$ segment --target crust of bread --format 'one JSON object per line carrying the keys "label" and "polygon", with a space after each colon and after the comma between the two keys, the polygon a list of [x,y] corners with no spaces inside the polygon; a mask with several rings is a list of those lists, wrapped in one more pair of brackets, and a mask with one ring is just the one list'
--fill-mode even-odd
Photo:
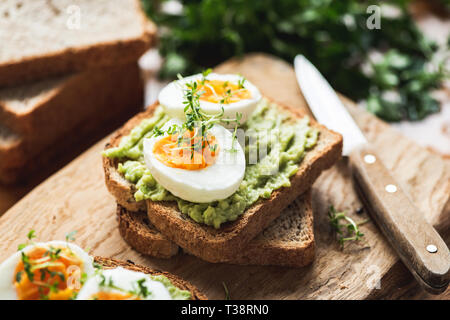
{"label": "crust of bread", "polygon": [[[249,243],[241,253],[228,261],[220,261],[226,263],[244,265],[272,265],[294,267],[302,267],[308,265],[313,261],[315,252],[315,245],[313,227],[313,214],[311,200],[311,192],[310,190],[292,202],[274,222],[268,228],[280,228],[280,236],[276,238],[267,237],[266,232],[270,232],[267,228]],[[121,206],[117,204],[117,215],[120,234],[127,243],[137,251],[143,254],[158,258],[169,258],[177,254],[178,250],[178,246],[161,234],[148,220],[146,212],[142,211],[138,212],[130,212]],[[291,234],[294,232],[301,234],[302,240],[300,241],[292,239],[288,242],[283,236],[283,229],[286,225],[283,221],[283,215],[291,215],[293,214],[298,215],[301,220],[301,229],[292,230]]]}
{"label": "crust of bread", "polygon": [[120,234],[125,241],[138,252],[158,258],[169,258],[177,254],[179,250],[179,247],[162,234],[149,222],[146,211],[132,212],[128,211],[123,207],[117,204],[117,211],[116,211],[119,229]]}
{"label": "crust of bread", "polygon": [[[135,212],[138,211],[146,211],[146,206],[145,201],[136,202],[134,198],[134,193],[137,191],[134,184],[130,183],[117,172],[118,160],[105,157],[102,158],[105,177],[105,182],[109,192],[115,197],[117,203],[129,211]],[[148,107],[146,111],[140,113],[126,122],[123,127],[116,131],[110,141],[106,144],[105,149],[118,146],[122,138],[123,137],[128,135],[132,129],[138,125],[145,118],[151,117],[158,104],[156,101],[155,103]]]}
{"label": "crust of bread", "polygon": [[[281,214],[289,214],[292,212],[301,216],[302,228],[298,231],[305,239],[300,243],[296,241],[289,242],[281,239],[267,239],[265,234],[267,229],[251,240],[242,252],[228,261],[223,261],[230,263],[244,265],[272,265],[292,267],[303,267],[313,262],[315,254],[315,244],[313,224],[313,215],[311,189],[293,201]],[[277,223],[278,219],[282,219],[281,215],[268,227],[277,227]]]}
{"label": "crust of bread", "polygon": [[[138,11],[138,19],[142,20],[142,34],[138,37],[125,40],[98,43],[92,46],[74,47],[42,55],[29,57],[16,61],[11,61],[0,65],[0,87],[21,84],[58,75],[90,69],[96,69],[100,67],[130,63],[138,60],[141,55],[156,43],[156,25],[145,17],[143,11]],[[141,4],[136,0],[136,6]]]}
{"label": "crust of bread", "polygon": [[[261,199],[245,211],[236,221],[224,223],[219,229],[199,224],[180,212],[175,202],[154,201],[146,201],[148,217],[152,224],[169,239],[192,254],[204,260],[211,262],[229,261],[242,252],[250,241],[271,224],[291,202],[310,188],[321,172],[329,168],[341,157],[343,140],[342,136],[311,120],[311,125],[320,131],[319,141],[312,151],[307,152],[305,157],[300,164],[297,172],[291,179],[291,184],[289,188],[284,187],[274,191],[269,199]],[[144,209],[142,204],[135,201],[133,196],[135,188],[116,172],[118,161],[103,157],[106,185],[119,204],[131,211],[135,211]],[[127,135],[143,118],[150,117],[156,108],[157,102],[146,110],[130,120],[116,133],[105,148],[110,148],[118,145],[122,137]],[[282,108],[290,112],[293,117],[303,117],[304,113],[299,110],[277,104]]]}
{"label": "crust of bread", "polygon": [[208,299],[200,290],[190,283],[170,273],[152,269],[144,266],[134,264],[133,262],[129,261],[126,262],[110,258],[95,256],[94,259],[95,262],[101,265],[106,269],[121,267],[125,268],[129,270],[140,272],[151,275],[162,275],[168,278],[172,283],[172,284],[180,289],[189,291],[191,294],[192,300],[206,300]]}

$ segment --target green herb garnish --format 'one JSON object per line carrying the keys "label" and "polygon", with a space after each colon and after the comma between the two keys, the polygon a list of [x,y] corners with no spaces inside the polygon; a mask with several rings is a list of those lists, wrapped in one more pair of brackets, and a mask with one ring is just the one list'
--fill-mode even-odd
{"label": "green herb garnish", "polygon": [[75,229],[74,231],[72,231],[65,235],[67,236],[65,236],[66,242],[75,241],[75,237],[74,237],[77,232]]}
{"label": "green herb garnish", "polygon": [[27,242],[18,245],[18,251],[19,251],[23,249],[27,246],[33,243],[32,239],[36,238],[35,231],[36,230],[30,230],[27,235]]}
{"label": "green herb garnish", "polygon": [[122,288],[115,285],[111,276],[108,280],[102,273],[100,276],[100,281],[99,286],[105,288],[117,290],[117,291],[132,295],[132,296],[145,298],[152,294],[144,284],[146,280],[145,278],[140,279],[136,281],[136,288],[133,290],[126,290]]}
{"label": "green herb garnish", "polygon": [[230,296],[229,291],[226,284],[224,283],[226,282],[222,282],[222,285],[224,289],[225,293],[225,300],[230,300]]}
{"label": "green herb garnish", "polygon": [[[153,130],[153,136],[160,136],[166,134],[172,134],[179,133],[177,142],[180,149],[190,150],[191,160],[196,152],[200,152],[208,145],[211,151],[216,151],[217,145],[211,146],[209,143],[207,133],[216,123],[223,123],[227,124],[231,123],[235,124],[234,129],[232,147],[230,151],[235,151],[234,147],[236,138],[236,132],[242,118],[242,114],[236,113],[236,118],[232,119],[224,118],[224,109],[222,105],[220,113],[213,115],[205,113],[200,107],[200,97],[204,92],[200,90],[198,83],[194,81],[185,84],[184,95],[184,112],[186,120],[181,126],[177,125],[172,125],[165,131],[155,126]],[[206,82],[206,77],[211,71],[210,69],[203,72],[201,83]],[[220,102],[221,104],[226,103],[227,96],[231,96],[231,90],[227,90],[226,96]],[[188,131],[194,132],[193,137],[185,137],[184,133]],[[182,81],[183,77],[178,73],[178,79]]]}
{"label": "green herb garnish", "polygon": [[[331,225],[336,232],[338,236],[338,240],[341,247],[344,247],[345,242],[352,241],[357,241],[361,239],[364,235],[359,229],[359,225],[360,226],[368,221],[368,220],[363,221],[359,223],[357,223],[352,219],[346,215],[346,212],[337,212],[334,206],[330,206],[328,214],[330,221]],[[341,221],[345,221],[347,223],[341,223]]]}

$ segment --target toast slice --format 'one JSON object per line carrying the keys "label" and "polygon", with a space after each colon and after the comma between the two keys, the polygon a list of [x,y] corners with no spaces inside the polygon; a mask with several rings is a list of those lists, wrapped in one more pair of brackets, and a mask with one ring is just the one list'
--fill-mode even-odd
{"label": "toast slice", "polygon": [[130,246],[140,253],[157,258],[169,258],[175,255],[179,252],[179,247],[162,234],[152,225],[148,219],[146,210],[140,211],[132,212],[117,204],[117,208],[116,212],[119,230],[122,237]]}
{"label": "toast slice", "polygon": [[126,262],[110,258],[95,256],[94,261],[106,269],[110,269],[120,267],[133,271],[140,272],[151,275],[162,275],[166,277],[170,280],[172,284],[180,289],[189,291],[191,294],[192,300],[207,300],[208,298],[198,289],[190,283],[170,273],[151,269],[147,267],[135,264],[129,261]]}
{"label": "toast slice", "polygon": [[[240,252],[242,252],[250,241],[271,224],[291,202],[308,190],[323,170],[329,168],[340,158],[342,150],[342,136],[311,120],[311,126],[319,130],[319,139],[317,145],[311,150],[307,152],[305,157],[299,165],[298,171],[291,179],[291,187],[287,188],[284,187],[274,191],[269,199],[260,199],[245,211],[236,221],[224,223],[220,230],[209,226],[198,224],[180,212],[174,202],[160,202],[146,201],[148,218],[155,227],[169,239],[192,254],[210,262],[230,261]],[[145,209],[145,205],[135,201],[133,196],[135,189],[133,185],[125,180],[117,171],[118,161],[103,157],[106,185],[111,194],[116,198],[117,202],[129,210],[133,211]],[[108,148],[117,146],[123,136],[125,136],[143,119],[151,116],[157,106],[155,103],[145,111],[130,120],[117,132],[106,146]],[[279,106],[289,112],[294,117],[304,117],[303,113],[299,110],[284,106]]]}
{"label": "toast slice", "polygon": [[[310,190],[291,203],[271,225],[250,242],[240,254],[227,261],[220,261],[234,264],[249,265],[273,265],[295,267],[302,267],[311,263],[314,258],[315,246],[313,228],[313,214],[311,200],[311,192]],[[119,205],[117,205],[117,215],[120,234],[126,242],[138,252],[158,258],[168,258],[178,253],[178,246],[169,240],[156,229],[150,222],[145,211],[131,212]]]}
{"label": "toast slice", "polygon": [[103,0],[79,0],[75,2],[71,0],[55,0],[51,1],[43,0],[26,1],[20,0],[2,0],[0,4],[0,43],[9,45],[0,50],[0,87],[21,84],[55,75],[105,66],[130,63],[137,60],[155,41],[156,29],[155,25],[147,19],[141,9],[139,0],[123,0],[119,1]]}
{"label": "toast slice", "polygon": [[[79,144],[97,132],[105,134],[117,127],[124,119],[133,115],[141,109],[143,104],[143,86],[138,66],[135,62],[131,64],[104,68],[94,71],[89,71],[65,77],[54,82],[46,82],[47,86],[40,86],[41,90],[29,91],[16,88],[9,88],[0,90],[0,159],[0,181],[4,183],[12,183],[24,178],[44,165],[60,153],[70,153]],[[21,128],[27,127],[30,133],[17,133],[1,123],[7,118]]]}

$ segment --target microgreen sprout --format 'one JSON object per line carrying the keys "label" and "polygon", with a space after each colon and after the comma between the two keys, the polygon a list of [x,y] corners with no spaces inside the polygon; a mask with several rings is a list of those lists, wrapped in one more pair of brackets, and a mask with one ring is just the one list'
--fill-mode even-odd
{"label": "microgreen sprout", "polygon": [[22,250],[24,248],[29,245],[33,243],[33,239],[36,238],[35,231],[36,230],[30,230],[27,235],[27,242],[25,243],[19,244],[18,249],[18,251]]}
{"label": "microgreen sprout", "polygon": [[[357,241],[361,239],[364,235],[359,229],[359,225],[360,226],[369,220],[365,220],[359,223],[357,223],[352,219],[346,215],[346,212],[337,212],[334,206],[330,206],[328,214],[330,220],[330,224],[336,232],[338,236],[338,241],[343,249],[345,242],[352,241]],[[341,223],[342,219],[343,220],[348,223]]]}
{"label": "microgreen sprout", "polygon": [[[160,136],[166,134],[173,135],[171,134],[180,133],[178,140],[178,147],[184,143],[188,145],[181,148],[186,149],[190,149],[191,153],[191,160],[196,152],[201,151],[206,145],[213,151],[217,150],[217,145],[210,145],[208,139],[207,133],[215,124],[222,123],[226,124],[235,123],[234,129],[232,146],[231,151],[236,151],[235,144],[237,129],[240,125],[240,121],[243,115],[237,112],[235,118],[224,118],[224,109],[222,105],[220,113],[214,114],[208,114],[203,111],[200,106],[200,98],[204,91],[200,89],[198,82],[194,81],[185,83],[184,94],[184,112],[186,120],[182,125],[172,125],[165,131],[161,128],[155,127],[153,131],[153,136]],[[225,97],[219,102],[222,104],[227,103],[228,99],[232,96],[231,90],[227,90]],[[209,69],[202,73],[202,78],[200,82],[203,85],[211,70]],[[190,131],[194,132],[193,136],[188,138],[184,137],[183,132]],[[183,80],[182,76],[178,73],[178,79]],[[241,79],[239,83],[242,85],[244,80]]]}
{"label": "microgreen sprout", "polygon": [[[145,284],[146,280],[145,278],[144,278],[137,280],[135,284],[133,282],[133,287],[136,287],[132,290],[127,290],[120,287],[115,284],[111,276],[107,279],[103,274],[100,274],[100,278],[99,287],[107,288],[116,290],[123,293],[132,295],[132,296],[140,298],[140,297],[145,298],[152,294],[149,290]],[[136,284],[137,286],[134,285]]]}
{"label": "microgreen sprout", "polygon": [[65,235],[67,236],[65,236],[66,242],[73,241],[76,239],[74,237],[77,232],[75,229],[74,231],[72,231]]}
{"label": "microgreen sprout", "polygon": [[226,284],[224,283],[226,282],[222,282],[222,285],[224,289],[225,293],[225,300],[229,300],[231,299],[230,296],[229,291]]}
{"label": "microgreen sprout", "polygon": [[238,85],[239,89],[244,89],[244,84],[246,80],[245,77],[241,76],[240,75],[240,79],[238,81]]}

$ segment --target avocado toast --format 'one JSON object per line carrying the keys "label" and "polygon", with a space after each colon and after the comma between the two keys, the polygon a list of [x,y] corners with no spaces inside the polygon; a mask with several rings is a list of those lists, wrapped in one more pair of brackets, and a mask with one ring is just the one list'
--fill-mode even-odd
{"label": "avocado toast", "polygon": [[193,300],[206,298],[199,290],[189,283],[168,272],[163,272],[126,262],[103,257],[93,256],[73,242],[75,231],[67,234],[65,241],[57,240],[42,242],[33,241],[36,237],[34,230],[30,230],[27,235],[27,242],[19,244],[17,251],[0,263],[0,300],[7,300]]}
{"label": "avocado toast", "polygon": [[[309,189],[312,184],[322,171],[334,164],[340,157],[343,137],[310,120],[309,126],[318,132],[318,142],[304,154],[295,172],[289,180],[290,187],[282,187],[272,191],[266,199],[259,199],[248,207],[243,214],[238,216],[235,221],[225,222],[218,228],[196,222],[187,215],[180,212],[175,201],[136,201],[134,194],[138,191],[135,184],[127,180],[118,170],[119,164],[124,159],[104,157],[103,162],[107,187],[118,203],[130,211],[146,210],[150,221],[163,235],[192,254],[210,262],[231,261],[242,251],[246,248],[250,241],[270,225],[292,201]],[[122,138],[127,136],[145,119],[151,118],[158,106],[156,103],[126,123],[113,137],[106,147],[106,151],[111,148],[119,146]],[[302,119],[305,115],[300,111],[268,101],[271,108],[279,108],[293,119]]]}
{"label": "avocado toast", "polygon": [[163,276],[169,280],[173,286],[181,290],[189,291],[190,295],[190,300],[207,300],[208,298],[198,289],[190,283],[170,273],[156,270],[143,266],[135,264],[131,262],[127,262],[110,258],[95,256],[94,258],[94,262],[102,266],[102,268],[106,270],[114,268],[122,267],[122,268],[154,276]]}

